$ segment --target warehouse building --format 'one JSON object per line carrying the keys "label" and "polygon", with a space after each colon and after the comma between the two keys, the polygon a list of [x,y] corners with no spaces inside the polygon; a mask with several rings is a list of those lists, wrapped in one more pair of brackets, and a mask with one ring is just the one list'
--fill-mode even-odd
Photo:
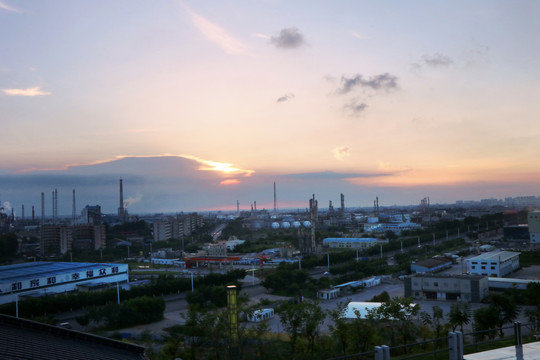
{"label": "warehouse building", "polygon": [[112,284],[129,282],[129,270],[127,264],[78,263],[74,262],[32,262],[0,267],[0,304],[9,303],[25,297],[31,297],[68,292],[91,287],[102,287]]}
{"label": "warehouse building", "polygon": [[469,273],[474,274],[483,275],[491,277],[503,277],[518,269],[519,269],[519,252],[499,251],[492,251],[480,255],[467,260]]}
{"label": "warehouse building", "polygon": [[488,277],[479,275],[458,275],[414,274],[404,278],[404,293],[405,297],[413,297],[414,299],[431,300],[458,300],[477,303],[489,294],[489,288]]}

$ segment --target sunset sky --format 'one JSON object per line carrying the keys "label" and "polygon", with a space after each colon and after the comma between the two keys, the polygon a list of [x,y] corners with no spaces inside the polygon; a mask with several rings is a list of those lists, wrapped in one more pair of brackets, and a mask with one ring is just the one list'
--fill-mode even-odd
{"label": "sunset sky", "polygon": [[346,194],[347,206],[370,206],[377,195],[382,205],[417,204],[424,195],[439,203],[494,197],[540,195],[540,88],[540,1],[318,1],[252,0],[206,1],[72,0],[30,1],[0,0],[0,132],[3,144],[0,159],[0,202],[19,210],[22,204],[39,206],[40,193],[45,191],[47,202],[55,187],[61,191],[59,210],[62,215],[71,213],[71,189],[77,188],[79,208],[87,204],[101,204],[105,212],[116,212],[119,177],[125,178],[125,195],[133,212],[184,211],[234,207],[238,199],[245,210],[253,200],[265,207],[273,206],[273,181],[277,181],[279,206],[304,207],[314,192],[323,208],[332,200],[337,207],[340,193]]}

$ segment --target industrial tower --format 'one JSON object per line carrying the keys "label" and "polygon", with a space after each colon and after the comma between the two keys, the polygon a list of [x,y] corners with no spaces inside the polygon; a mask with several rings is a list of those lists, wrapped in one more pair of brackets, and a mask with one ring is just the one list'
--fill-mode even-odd
{"label": "industrial tower", "polygon": [[121,222],[125,222],[125,213],[123,197],[123,183],[122,178],[120,178],[119,187],[119,201],[118,216]]}

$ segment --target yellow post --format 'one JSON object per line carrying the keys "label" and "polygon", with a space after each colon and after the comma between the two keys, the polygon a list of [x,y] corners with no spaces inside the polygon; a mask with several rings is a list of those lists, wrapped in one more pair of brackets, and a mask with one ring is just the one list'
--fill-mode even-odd
{"label": "yellow post", "polygon": [[231,338],[232,342],[237,342],[238,338],[238,319],[237,296],[237,288],[235,285],[227,286],[227,297],[228,303],[229,319]]}

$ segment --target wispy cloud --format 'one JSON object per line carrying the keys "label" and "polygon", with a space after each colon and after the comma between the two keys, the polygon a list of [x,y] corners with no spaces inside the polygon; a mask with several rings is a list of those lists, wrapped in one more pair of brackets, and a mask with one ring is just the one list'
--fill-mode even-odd
{"label": "wispy cloud", "polygon": [[288,174],[283,176],[289,178],[312,179],[347,179],[364,178],[368,178],[386,176],[390,176],[391,174],[383,172],[375,173],[342,173],[330,171],[325,171],[321,172],[312,172],[306,173]]}
{"label": "wispy cloud", "polygon": [[0,10],[2,10],[10,12],[20,13],[21,11],[8,5],[3,1],[0,1]]}
{"label": "wispy cloud", "polygon": [[288,49],[292,49],[299,48],[306,44],[304,37],[299,31],[297,27],[291,27],[289,28],[285,28],[281,30],[278,36],[272,36],[270,39],[270,43],[279,48]]}
{"label": "wispy cloud", "polygon": [[392,74],[386,73],[373,76],[367,79],[360,74],[351,77],[341,76],[341,82],[340,86],[335,93],[341,95],[347,94],[356,88],[365,88],[369,89],[376,90],[390,91],[398,88],[398,78]]}
{"label": "wispy cloud", "polygon": [[278,103],[287,101],[293,99],[294,99],[295,95],[292,93],[288,93],[278,98],[277,101]]}
{"label": "wispy cloud", "polygon": [[227,33],[227,31],[205,18],[190,11],[188,11],[194,23],[198,29],[204,36],[208,40],[216,44],[229,54],[238,55],[250,55],[248,48],[243,43]]}
{"label": "wispy cloud", "polygon": [[364,40],[369,39],[369,37],[365,35],[353,31],[351,34],[352,34],[352,36],[360,40]]}
{"label": "wispy cloud", "polygon": [[343,161],[346,157],[350,156],[351,154],[349,147],[345,146],[341,146],[332,150],[333,155],[335,159],[339,161]]}
{"label": "wispy cloud", "polygon": [[344,106],[345,111],[349,113],[349,115],[355,117],[360,115],[366,110],[368,106],[365,102],[361,102],[360,100],[356,99],[352,99],[348,102]]}
{"label": "wispy cloud", "polygon": [[422,58],[423,62],[427,65],[436,67],[441,66],[449,66],[453,64],[454,63],[452,59],[448,56],[438,53],[436,53],[432,55],[424,55]]}
{"label": "wispy cloud", "polygon": [[31,96],[29,97],[38,96],[51,95],[51,93],[49,92],[42,91],[40,87],[31,87],[33,88],[21,89],[2,89],[2,90],[6,95],[11,96]]}

